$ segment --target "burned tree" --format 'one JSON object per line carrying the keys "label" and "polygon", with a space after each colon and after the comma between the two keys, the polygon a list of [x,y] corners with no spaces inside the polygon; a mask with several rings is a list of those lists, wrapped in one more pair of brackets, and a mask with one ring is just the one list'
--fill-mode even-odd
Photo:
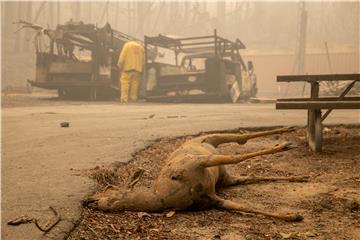
{"label": "burned tree", "polygon": [[158,212],[168,209],[183,210],[201,210],[214,207],[218,208],[262,215],[288,221],[299,221],[304,218],[298,214],[275,212],[271,212],[254,208],[249,205],[239,203],[223,199],[216,195],[216,188],[253,183],[282,181],[299,182],[308,181],[308,176],[288,177],[244,177],[236,178],[231,176],[227,173],[224,165],[239,163],[254,157],[289,150],[292,145],[288,142],[276,145],[272,148],[251,153],[235,155],[221,155],[216,149],[217,146],[223,143],[235,142],[239,144],[245,144],[249,139],[276,134],[286,133],[295,130],[292,128],[282,128],[268,131],[244,134],[213,134],[197,137],[185,143],[171,154],[165,164],[151,189],[147,191],[137,191],[129,190],[109,189],[104,192],[98,193],[85,200],[84,204],[91,207],[105,211],[117,211],[126,210],[135,211]]}

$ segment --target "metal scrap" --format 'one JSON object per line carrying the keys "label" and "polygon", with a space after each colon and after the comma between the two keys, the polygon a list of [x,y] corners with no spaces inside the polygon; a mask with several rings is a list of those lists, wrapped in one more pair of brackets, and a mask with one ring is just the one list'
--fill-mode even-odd
{"label": "metal scrap", "polygon": [[51,225],[49,221],[45,226],[45,227],[40,226],[37,219],[34,219],[34,222],[36,226],[40,231],[45,232],[49,232],[56,224],[60,222],[61,218],[59,213],[51,206],[48,207],[53,211],[53,212],[55,215],[55,220]]}
{"label": "metal scrap", "polygon": [[60,222],[61,218],[60,214],[51,206],[49,206],[50,210],[55,214],[55,219],[50,225],[50,221],[47,222],[43,228],[39,223],[38,219],[32,217],[26,216],[28,215],[23,215],[12,220],[7,223],[9,225],[17,226],[17,225],[29,223],[35,223],[35,225],[40,231],[44,232],[48,232],[56,225]]}

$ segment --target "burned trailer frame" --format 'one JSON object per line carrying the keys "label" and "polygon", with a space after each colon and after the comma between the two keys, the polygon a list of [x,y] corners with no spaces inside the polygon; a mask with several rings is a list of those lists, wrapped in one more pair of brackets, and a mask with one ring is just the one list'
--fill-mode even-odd
{"label": "burned trailer frame", "polygon": [[[249,70],[240,54],[240,50],[245,49],[245,45],[238,39],[234,42],[217,35],[217,31],[215,29],[213,35],[183,38],[178,38],[161,35],[153,37],[145,36],[144,42],[145,48],[145,60],[144,83],[143,90],[148,101],[198,101],[217,102],[221,101],[226,102],[236,102],[240,99],[247,99],[256,95],[256,78],[254,73],[251,78]],[[174,60],[172,64],[162,62],[158,61],[161,55],[158,48],[168,50],[174,53]],[[199,69],[192,63],[196,61],[203,66]]]}
{"label": "burned trailer frame", "polygon": [[[58,25],[55,30],[32,27],[31,23],[20,21],[25,27],[36,29],[37,33],[35,37],[36,63],[36,73],[35,80],[27,80],[32,86],[47,89],[54,89],[58,91],[59,97],[70,98],[78,98],[95,100],[101,98],[116,97],[119,93],[119,70],[116,65],[119,56],[123,46],[126,42],[131,40],[140,41],[132,37],[112,29],[109,23],[100,28],[93,24],[85,24],[81,22],[73,22],[71,20],[63,25]],[[49,47],[42,47],[45,37],[49,42]]]}

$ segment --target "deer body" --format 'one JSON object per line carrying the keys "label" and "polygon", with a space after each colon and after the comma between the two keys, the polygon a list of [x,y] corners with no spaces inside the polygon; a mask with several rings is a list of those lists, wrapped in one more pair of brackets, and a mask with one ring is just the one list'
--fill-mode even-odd
{"label": "deer body", "polygon": [[279,129],[256,133],[246,134],[213,134],[197,137],[185,143],[170,155],[152,187],[147,191],[130,191],[108,190],[102,193],[95,194],[86,201],[92,207],[106,211],[115,211],[128,210],[152,212],[162,211],[166,209],[186,210],[193,209],[200,210],[213,207],[236,210],[250,213],[261,214],[266,216],[278,218],[289,221],[297,221],[302,219],[301,215],[285,213],[271,213],[264,211],[258,210],[246,205],[219,198],[216,194],[216,188],[247,183],[267,181],[306,181],[308,177],[272,178],[243,178],[235,178],[228,175],[224,165],[229,164],[234,164],[256,156],[288,150],[290,144],[287,142],[269,149],[252,153],[240,155],[222,155],[215,149],[219,144],[229,142],[237,142],[242,145],[249,139],[262,136],[287,132],[292,131],[292,128]]}

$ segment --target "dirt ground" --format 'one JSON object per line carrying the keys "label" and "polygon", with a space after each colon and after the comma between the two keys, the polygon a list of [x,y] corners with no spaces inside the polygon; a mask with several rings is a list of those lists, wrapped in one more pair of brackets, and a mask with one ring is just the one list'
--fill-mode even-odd
{"label": "dirt ground", "polygon": [[[310,152],[306,145],[305,129],[299,129],[295,132],[250,140],[246,145],[230,144],[224,144],[219,147],[220,151],[225,154],[241,153],[269,147],[283,140],[292,141],[298,147],[290,151],[267,156],[258,157],[239,164],[227,167],[229,172],[234,175],[280,176],[303,175],[311,176],[310,181],[306,183],[269,183],[238,186],[219,190],[219,195],[224,198],[239,201],[246,201],[269,210],[285,210],[299,212],[304,216],[304,221],[297,223],[289,223],[264,217],[213,209],[205,211],[191,212],[177,212],[172,216],[171,212],[151,214],[139,212],[105,213],[85,208],[79,225],[71,234],[68,239],[200,239],[334,239],[360,239],[360,130],[359,126],[350,127],[339,126],[324,129],[324,151],[320,154]],[[185,141],[192,136],[180,138],[162,138],[147,148],[135,154],[132,161],[128,163],[115,163],[110,167],[98,166],[82,173],[95,180],[98,184],[99,191],[103,190],[106,186],[112,184],[124,187],[133,174],[139,167],[146,170],[143,176],[135,187],[150,187],[168,155]]]}

